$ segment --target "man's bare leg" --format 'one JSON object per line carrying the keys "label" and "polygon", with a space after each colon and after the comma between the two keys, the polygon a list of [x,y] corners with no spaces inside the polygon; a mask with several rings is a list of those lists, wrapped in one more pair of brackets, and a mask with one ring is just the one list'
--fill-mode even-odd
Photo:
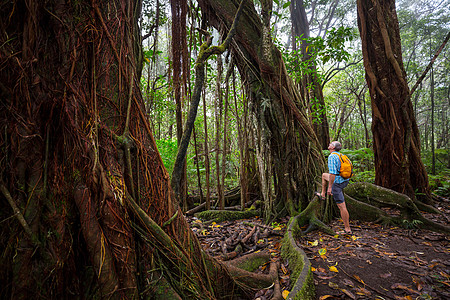
{"label": "man's bare leg", "polygon": [[345,202],[337,204],[337,205],[340,211],[340,214],[344,224],[344,228],[345,232],[351,232],[351,229],[349,223],[349,214],[347,209],[346,206]]}
{"label": "man's bare leg", "polygon": [[328,187],[330,175],[329,173],[323,173],[322,176],[322,184],[321,197],[325,199],[326,195],[327,185]]}

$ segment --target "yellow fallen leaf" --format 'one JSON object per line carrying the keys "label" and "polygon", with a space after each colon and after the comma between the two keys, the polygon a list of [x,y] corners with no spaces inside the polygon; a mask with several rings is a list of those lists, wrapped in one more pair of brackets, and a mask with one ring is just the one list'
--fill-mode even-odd
{"label": "yellow fallen leaf", "polygon": [[330,268],[329,266],[329,270],[333,272],[336,272],[337,274],[338,271],[336,267],[335,266],[331,266]]}
{"label": "yellow fallen leaf", "polygon": [[279,226],[278,226],[273,229],[274,230],[279,230],[283,229]]}
{"label": "yellow fallen leaf", "polygon": [[282,293],[283,298],[286,299],[287,299],[288,295],[289,295],[289,291],[288,290],[284,290]]}
{"label": "yellow fallen leaf", "polygon": [[309,242],[308,240],[308,243],[312,246],[318,246],[318,240],[313,241],[315,242]]}
{"label": "yellow fallen leaf", "polygon": [[331,295],[324,295],[320,297],[319,300],[323,300],[327,299],[331,297],[335,297]]}
{"label": "yellow fallen leaf", "polygon": [[354,278],[361,283],[365,285],[365,282],[357,275],[353,275]]}
{"label": "yellow fallen leaf", "polygon": [[311,266],[311,271],[313,272],[317,270],[317,269]]}
{"label": "yellow fallen leaf", "polygon": [[322,248],[318,251],[319,255],[325,255],[327,251],[326,248]]}

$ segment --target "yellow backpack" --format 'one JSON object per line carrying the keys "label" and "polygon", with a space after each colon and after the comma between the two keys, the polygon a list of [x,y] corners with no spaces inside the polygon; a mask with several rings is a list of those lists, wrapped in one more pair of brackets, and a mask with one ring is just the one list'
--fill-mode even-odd
{"label": "yellow backpack", "polygon": [[345,179],[348,179],[354,176],[353,170],[353,166],[351,161],[350,160],[346,155],[334,152],[331,154],[335,154],[338,155],[341,163],[340,171],[339,175]]}

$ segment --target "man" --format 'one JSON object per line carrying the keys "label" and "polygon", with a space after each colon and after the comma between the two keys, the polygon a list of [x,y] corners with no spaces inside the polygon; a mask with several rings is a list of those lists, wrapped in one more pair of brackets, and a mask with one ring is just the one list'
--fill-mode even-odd
{"label": "man", "polygon": [[341,163],[339,157],[339,152],[342,148],[341,142],[334,141],[329,144],[328,149],[330,152],[328,159],[328,165],[329,173],[322,173],[322,190],[320,196],[324,199],[326,195],[326,190],[328,195],[332,195],[340,211],[340,214],[344,224],[344,232],[339,233],[351,234],[351,229],[349,223],[349,214],[345,202],[343,193],[343,189],[348,185],[349,179],[342,178],[339,174]]}

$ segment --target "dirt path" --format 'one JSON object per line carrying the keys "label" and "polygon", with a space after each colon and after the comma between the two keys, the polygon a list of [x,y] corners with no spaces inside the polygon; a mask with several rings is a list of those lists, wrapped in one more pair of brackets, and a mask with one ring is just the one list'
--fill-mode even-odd
{"label": "dirt path", "polygon": [[[351,221],[352,235],[332,236],[316,231],[301,237],[297,242],[305,251],[312,264],[317,299],[402,299],[406,300],[421,299],[450,299],[450,251],[449,236],[424,230],[408,229],[356,221]],[[239,256],[257,251],[270,251],[274,260],[280,260],[281,264],[279,275],[282,290],[290,290],[289,266],[280,257],[280,242],[287,220],[281,220],[264,228],[260,218],[204,224],[199,220],[188,218],[192,228],[199,238],[205,250],[211,255],[219,258],[233,249],[226,247],[232,237],[243,237],[249,234],[255,225],[260,225],[261,233],[269,227],[271,234],[249,239]],[[426,216],[449,226],[450,206],[448,202],[441,209],[442,215],[428,215]],[[272,298],[273,292],[270,288],[256,292],[253,299],[264,300]],[[336,231],[343,228],[341,220],[335,220],[330,225]],[[268,272],[267,266],[262,266],[257,272]],[[405,224],[413,227],[414,224]]]}
{"label": "dirt path", "polygon": [[[318,299],[450,299],[450,253],[448,236],[428,231],[417,231],[401,229],[396,227],[388,227],[384,228],[377,224],[352,222],[353,234],[348,236],[339,236],[335,237],[316,232],[310,234],[299,240],[299,245],[305,250],[312,264]],[[335,220],[334,224],[341,228],[343,227]]]}

